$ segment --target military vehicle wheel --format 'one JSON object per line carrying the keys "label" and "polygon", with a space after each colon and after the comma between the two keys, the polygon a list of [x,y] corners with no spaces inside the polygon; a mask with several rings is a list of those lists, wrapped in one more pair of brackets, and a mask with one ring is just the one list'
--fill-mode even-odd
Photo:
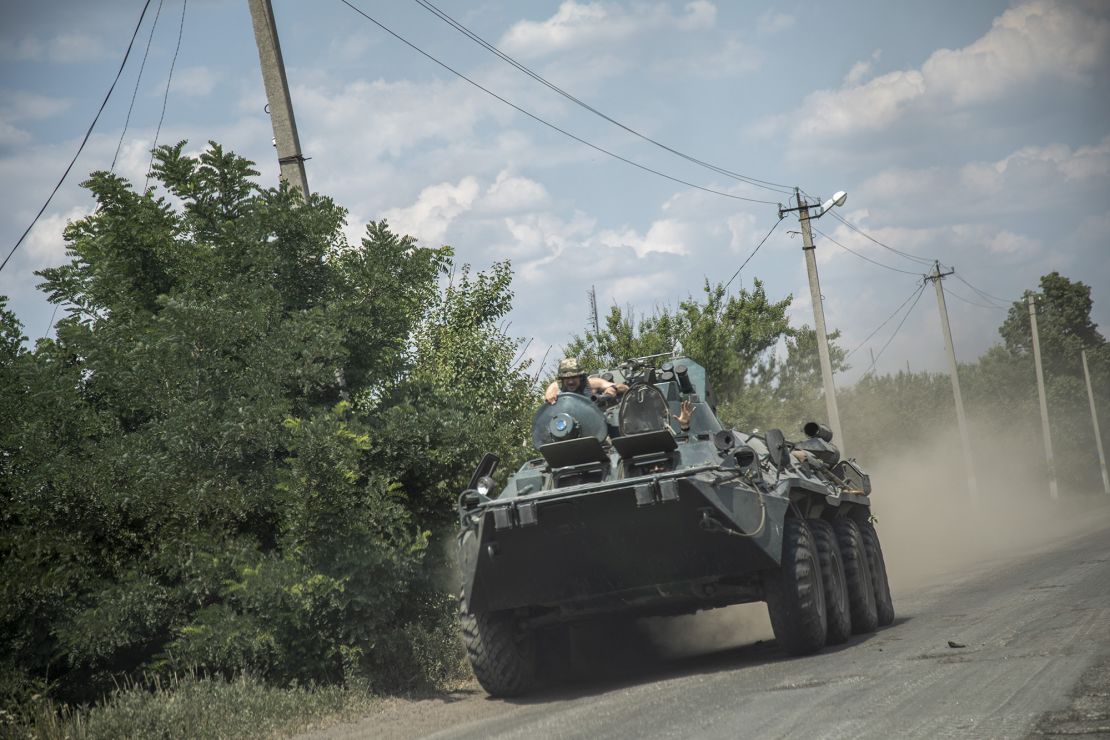
{"label": "military vehicle wheel", "polygon": [[827,644],[842,644],[851,636],[851,622],[848,593],[841,555],[835,534],[830,523],[823,520],[811,519],[808,523],[814,537],[821,567],[825,593],[827,624]]}
{"label": "military vehicle wheel", "polygon": [[783,534],[782,559],[780,567],[765,573],[763,577],[764,590],[773,631],[780,645],[791,655],[811,654],[820,650],[825,645],[827,625],[824,592],[818,555],[813,535],[803,519],[789,518],[784,522]]}
{"label": "military vehicle wheel", "polygon": [[460,604],[460,623],[462,635],[468,658],[476,678],[489,695],[496,697],[518,696],[530,690],[535,685],[537,653],[534,635],[521,630],[512,612],[469,613]]}
{"label": "military vehicle wheel", "polygon": [[860,527],[869,566],[876,604],[878,626],[887,626],[893,622],[895,614],[883,554],[876,530],[871,522],[864,522]]}
{"label": "military vehicle wheel", "polygon": [[878,627],[878,619],[875,596],[861,531],[858,524],[852,519],[835,519],[833,526],[841,553],[849,599],[849,603],[853,634],[873,633]]}

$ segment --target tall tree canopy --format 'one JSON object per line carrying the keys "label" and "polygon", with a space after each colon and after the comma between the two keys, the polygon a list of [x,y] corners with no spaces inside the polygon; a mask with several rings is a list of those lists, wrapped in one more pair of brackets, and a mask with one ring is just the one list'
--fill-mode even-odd
{"label": "tall tree canopy", "polygon": [[999,331],[1006,347],[1013,355],[1024,356],[1032,353],[1031,325],[1027,301],[1030,296],[1035,297],[1039,339],[1046,372],[1066,372],[1074,374],[1079,365],[1079,354],[1084,349],[1092,349],[1103,345],[1105,340],[1090,317],[1093,305],[1090,287],[1079,281],[1073,281],[1055,271],[1041,277],[1039,291],[1026,290],[1021,301],[1013,302]]}
{"label": "tall tree canopy", "polygon": [[636,322],[635,317],[617,306],[611,308],[605,323],[596,336],[591,332],[574,336],[563,351],[569,356],[579,357],[587,367],[611,367],[628,358],[671,352],[677,348],[706,367],[719,401],[726,401],[742,393],[747,385],[769,371],[774,362],[771,351],[784,336],[793,336],[785,313],[791,302],[790,296],[776,302],[768,299],[762,281],[756,280],[751,291],[744,289],[730,296],[721,283],[713,286],[706,280],[701,298],[689,297],[675,309],[664,307]]}
{"label": "tall tree canopy", "polygon": [[518,344],[497,329],[511,302],[508,264],[474,276],[454,266],[450,248],[425,248],[372,222],[358,245],[344,239],[344,210],[325,197],[256,187],[251,163],[213,144],[197,157],[185,156],[182,144],[158,149],[154,173],[173,198],[135,192],[120,176],[95,172],[86,184],[98,204],[94,214],[71,224],[65,232],[71,262],[41,272],[49,299],[67,309],[54,338],[27,350],[16,318],[0,304],[0,677],[0,693],[8,698],[43,682],[64,698],[89,699],[120,675],[188,668],[227,674],[248,670],[276,679],[340,679],[354,675],[395,688],[441,670],[427,645],[452,633],[452,599],[433,579],[438,558],[427,558],[444,522],[451,520],[456,493],[481,451],[505,449],[510,437],[524,438],[522,417],[532,400],[526,369],[513,364]]}

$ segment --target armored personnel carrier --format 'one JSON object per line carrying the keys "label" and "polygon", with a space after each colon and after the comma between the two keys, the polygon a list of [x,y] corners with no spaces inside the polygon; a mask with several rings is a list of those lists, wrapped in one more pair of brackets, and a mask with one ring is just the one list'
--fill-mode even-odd
{"label": "armored personnel carrier", "polygon": [[[800,441],[788,442],[780,430],[746,433],[722,427],[704,368],[689,358],[676,358],[657,367],[645,359],[628,362],[602,377],[630,386],[617,403],[574,393],[560,393],[554,404],[545,403],[535,412],[532,441],[540,456],[528,461],[497,491],[492,476],[499,460],[486,454],[459,500],[459,549],[463,581],[459,622],[470,662],[481,685],[493,696],[515,696],[533,689],[551,652],[565,650],[551,637],[570,624],[620,615],[631,617],[681,614],[746,602],[765,601],[778,644],[789,654],[808,654],[893,622],[894,613],[881,547],[870,516],[870,479],[852,459],[842,459],[825,425],[806,423]],[[676,424],[683,400],[694,405],[687,430]]]}

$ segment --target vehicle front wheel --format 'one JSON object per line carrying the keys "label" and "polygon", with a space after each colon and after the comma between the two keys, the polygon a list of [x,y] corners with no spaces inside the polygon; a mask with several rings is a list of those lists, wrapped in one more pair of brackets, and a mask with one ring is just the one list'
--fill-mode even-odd
{"label": "vehicle front wheel", "polygon": [[814,536],[822,572],[825,592],[827,623],[827,644],[842,644],[851,636],[851,620],[847,587],[840,551],[835,534],[829,522],[812,518],[808,523]]}
{"label": "vehicle front wheel", "polygon": [[522,629],[513,613],[505,611],[482,613],[472,613],[465,610],[460,599],[459,619],[462,636],[470,664],[479,683],[491,696],[498,697],[518,696],[531,690],[535,686],[537,653],[534,635]]}
{"label": "vehicle front wheel", "polygon": [[813,535],[803,519],[789,518],[784,523],[781,567],[764,573],[763,582],[770,620],[777,641],[791,655],[802,655],[817,652],[825,645],[827,626],[824,589],[816,546]]}

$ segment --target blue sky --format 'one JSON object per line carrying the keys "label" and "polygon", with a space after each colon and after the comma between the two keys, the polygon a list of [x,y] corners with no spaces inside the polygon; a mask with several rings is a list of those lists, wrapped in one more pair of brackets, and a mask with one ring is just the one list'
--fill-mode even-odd
{"label": "blue sky", "polygon": [[[839,214],[880,241],[919,258],[940,260],[981,291],[1011,300],[1052,269],[1093,286],[1096,323],[1110,324],[1110,6],[1103,2],[777,2],[468,2],[436,0],[439,8],[547,79],[635,130],[719,167],[826,197],[841,189],[850,194]],[[615,303],[642,314],[700,292],[703,280],[726,281],[778,218],[777,207],[708,193],[646,173],[556,133],[470,86],[385,33],[337,0],[273,0],[311,187],[350,209],[349,236],[356,239],[368,219],[382,219],[430,244],[452,244],[460,260],[478,269],[511,258],[516,296],[509,333],[531,340],[535,359],[586,327],[587,289],[595,285],[601,310]],[[5,255],[36,213],[73,154],[116,71],[143,4],[137,0],[3,2],[0,29],[0,249]],[[159,143],[188,139],[192,151],[213,139],[258,162],[263,184],[275,183],[277,168],[246,0],[191,0],[188,4]],[[746,198],[785,203],[786,195],[737,182],[668,154],[573,105],[483,50],[414,2],[351,2],[424,50],[530,112],[605,149],[688,182]],[[153,0],[122,78],[73,173],[0,277],[0,287],[34,339],[47,331],[52,309],[36,290],[33,270],[64,262],[63,225],[91,211],[91,199],[77,185],[89,171],[111,166],[159,0]],[[829,215],[816,222],[818,254],[827,321],[854,348],[914,290],[924,265],[887,251]],[[163,0],[116,170],[142,185],[181,19],[182,0]],[[772,298],[794,295],[791,317],[797,325],[813,321],[796,219],[787,217],[733,285],[763,279]],[[934,296],[926,291],[878,362],[879,371],[946,367]],[[958,355],[970,361],[995,341],[1004,312],[963,302],[987,303],[962,282],[946,280]],[[858,377],[891,334],[897,318],[857,352],[843,383]],[[831,240],[889,268],[867,262]]]}

